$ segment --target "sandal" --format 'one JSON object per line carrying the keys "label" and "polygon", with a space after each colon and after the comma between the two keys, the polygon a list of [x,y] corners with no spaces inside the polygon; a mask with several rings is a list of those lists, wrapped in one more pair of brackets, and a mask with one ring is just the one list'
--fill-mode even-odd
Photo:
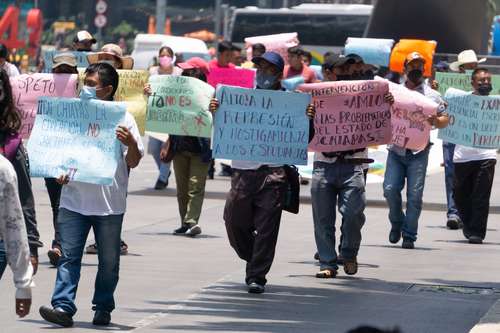
{"label": "sandal", "polygon": [[326,279],[331,278],[335,278],[337,274],[337,270],[329,269],[324,269],[317,273],[316,274],[316,278]]}

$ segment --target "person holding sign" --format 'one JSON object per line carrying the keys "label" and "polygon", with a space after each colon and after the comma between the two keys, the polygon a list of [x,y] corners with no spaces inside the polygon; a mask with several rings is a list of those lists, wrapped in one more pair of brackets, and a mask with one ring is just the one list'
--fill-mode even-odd
{"label": "person holding sign", "polygon": [[[425,148],[417,151],[404,148],[397,145],[390,145],[383,186],[385,197],[389,207],[389,219],[392,226],[389,237],[390,243],[397,244],[403,236],[402,247],[406,249],[414,249],[414,243],[417,239],[418,221],[422,207],[422,199],[431,142]],[[437,128],[445,128],[448,124],[448,115],[444,112],[445,104],[439,93],[431,88],[425,81],[423,74],[426,61],[420,53],[414,52],[408,54],[404,62],[405,80],[402,84],[408,89],[418,92],[439,104],[441,111],[435,116],[430,116],[426,121]],[[401,192],[407,180],[407,206],[406,215],[403,211]]]}
{"label": "person holding sign", "polygon": [[75,36],[73,40],[73,49],[76,51],[88,52],[92,51],[92,46],[97,42],[95,38],[87,31],[85,30],[80,30]]}
{"label": "person holding sign", "polygon": [[[121,154],[112,184],[108,186],[69,181],[69,175],[61,175],[58,179],[59,183],[64,184],[62,192],[58,220],[63,255],[59,261],[55,287],[52,299],[52,307],[41,306],[40,315],[49,322],[65,327],[73,326],[73,317],[77,310],[75,303],[76,293],[80,277],[81,263],[85,243],[91,227],[93,228],[98,248],[98,268],[93,301],[95,312],[93,325],[110,325],[111,313],[115,309],[114,293],[119,279],[120,246],[120,237],[126,204],[129,171],[138,165],[143,155],[143,148],[138,128],[133,116],[127,112],[124,123],[116,128],[116,137],[120,142]],[[118,87],[119,77],[117,71],[108,63],[97,63],[86,68],[84,84],[79,98],[112,101]]]}
{"label": "person holding sign", "polygon": [[[286,187],[289,181],[283,164],[269,165],[251,161],[240,161],[234,160],[232,165],[234,170],[231,182],[231,187],[224,210],[224,218],[229,241],[239,257],[247,262],[245,279],[249,293],[263,293],[267,282],[266,276],[270,269],[274,258]],[[284,65],[284,59],[276,52],[267,52],[260,57],[254,57],[253,61],[257,67],[257,89],[274,90],[281,90],[281,81],[283,77]],[[309,142],[314,134],[313,120],[315,112],[314,105],[308,105],[306,112],[310,120]],[[210,105],[211,112],[215,113],[220,104],[215,98]]]}
{"label": "person holding sign", "polygon": [[[454,180],[454,197],[457,208],[463,224],[463,234],[471,244],[481,244],[486,235],[491,192],[494,176],[497,157],[496,149],[485,149],[468,147],[461,145],[456,145],[453,158],[455,171]],[[492,90],[491,75],[487,69],[483,68],[477,68],[472,74],[472,85],[474,90],[472,94],[480,96],[488,96]]]}

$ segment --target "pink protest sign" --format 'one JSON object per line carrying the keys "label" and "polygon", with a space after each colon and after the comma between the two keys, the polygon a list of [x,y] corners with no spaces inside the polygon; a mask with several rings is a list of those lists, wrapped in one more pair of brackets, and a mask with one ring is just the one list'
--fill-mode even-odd
{"label": "pink protest sign", "polygon": [[288,61],[288,54],[287,52],[289,48],[299,45],[298,35],[295,31],[291,33],[287,33],[259,36],[249,37],[245,38],[245,46],[247,49],[247,59],[251,61],[252,55],[252,45],[259,43],[263,44],[266,48],[266,51],[271,51],[279,53],[283,58],[286,64]]}
{"label": "pink protest sign", "polygon": [[395,101],[391,108],[392,139],[391,143],[400,147],[415,150],[419,150],[423,149],[428,145],[430,137],[430,132],[432,127],[427,120],[429,116],[437,114],[438,104],[418,92],[408,89],[402,85],[396,84],[380,78],[376,80],[385,81],[389,83],[389,89],[393,96]]}
{"label": "pink protest sign", "polygon": [[391,138],[390,107],[385,100],[385,95],[388,91],[388,82],[370,81],[346,81],[305,84],[299,86],[299,90],[311,94],[316,108],[315,125],[315,135],[309,146],[310,150],[318,152],[328,152],[345,151],[364,148],[370,145],[388,144]]}
{"label": "pink protest sign", "polygon": [[244,88],[254,88],[255,84],[255,78],[256,72],[250,69],[236,68],[212,68],[209,73],[207,80],[211,86],[215,87],[219,84],[223,85],[234,86]]}
{"label": "pink protest sign", "polygon": [[21,136],[25,139],[29,138],[36,118],[38,102],[38,97],[76,97],[78,78],[78,74],[46,74],[38,73],[29,75],[26,74],[10,78],[14,102],[22,117]]}

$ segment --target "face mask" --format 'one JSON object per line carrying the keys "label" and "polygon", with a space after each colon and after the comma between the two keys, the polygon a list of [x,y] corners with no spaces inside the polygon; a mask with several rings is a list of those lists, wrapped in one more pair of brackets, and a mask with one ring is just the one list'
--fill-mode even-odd
{"label": "face mask", "polygon": [[361,79],[362,76],[361,75],[359,72],[354,72],[351,76],[351,78],[349,79],[353,80],[357,80]]}
{"label": "face mask", "polygon": [[261,89],[269,89],[273,88],[276,84],[278,80],[278,75],[259,74],[259,72],[256,76],[256,79],[257,87]]}
{"label": "face mask", "polygon": [[423,76],[423,72],[420,70],[416,69],[411,71],[407,74],[407,78],[413,83],[416,84],[420,83],[421,80]]}
{"label": "face mask", "polygon": [[161,67],[166,68],[170,67],[174,63],[174,59],[172,57],[166,56],[161,56],[163,57],[159,57],[159,63]]}
{"label": "face mask", "polygon": [[97,99],[96,91],[97,91],[96,87],[92,87],[85,85],[84,85],[81,90],[80,93],[80,98],[83,99]]}
{"label": "face mask", "polygon": [[366,80],[373,80],[375,75],[373,71],[371,70],[366,71],[362,76],[361,79]]}
{"label": "face mask", "polygon": [[340,81],[346,81],[351,80],[351,76],[349,75],[337,75],[337,80]]}
{"label": "face mask", "polygon": [[479,95],[484,96],[488,96],[492,90],[492,85],[490,84],[482,84],[478,87],[477,91],[478,90]]}

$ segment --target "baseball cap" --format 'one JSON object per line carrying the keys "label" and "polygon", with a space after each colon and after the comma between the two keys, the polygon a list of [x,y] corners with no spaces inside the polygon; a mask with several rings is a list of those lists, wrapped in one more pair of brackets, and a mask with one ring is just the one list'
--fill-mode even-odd
{"label": "baseball cap", "polygon": [[254,57],[252,60],[253,63],[257,64],[264,60],[273,65],[277,67],[280,72],[284,72],[284,66],[285,66],[283,58],[278,53],[270,51],[271,52],[265,52],[262,56]]}
{"label": "baseball cap", "polygon": [[77,67],[77,62],[76,58],[74,54],[69,52],[63,52],[65,53],[60,53],[53,56],[53,64],[52,69],[54,69],[62,65],[67,65],[73,67]]}
{"label": "baseball cap", "polygon": [[196,68],[201,70],[205,75],[209,73],[209,67],[206,61],[203,59],[199,57],[193,57],[182,63],[177,64],[178,67],[184,70],[190,69],[194,69]]}
{"label": "baseball cap", "polygon": [[96,43],[96,39],[87,31],[85,30],[81,30],[83,31],[79,31],[72,41],[75,43],[82,42],[88,40],[90,40],[93,44]]}
{"label": "baseball cap", "polygon": [[419,52],[412,52],[406,56],[405,61],[405,66],[411,62],[416,60],[420,60],[421,61],[425,64],[426,60],[425,59]]}

